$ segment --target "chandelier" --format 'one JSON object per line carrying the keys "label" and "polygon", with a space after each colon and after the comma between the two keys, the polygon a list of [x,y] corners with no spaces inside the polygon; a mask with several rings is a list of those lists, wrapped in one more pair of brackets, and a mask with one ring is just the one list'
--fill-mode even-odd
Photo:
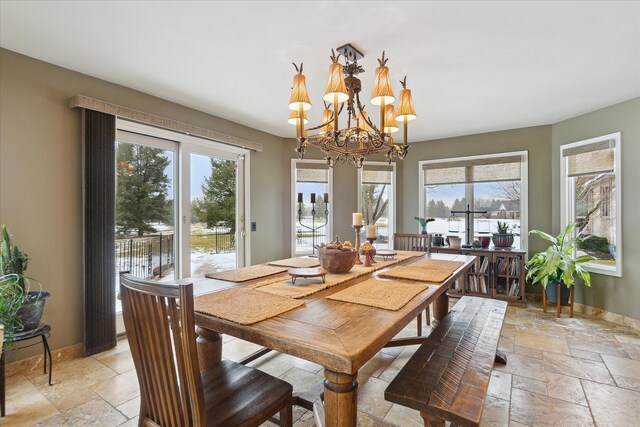
{"label": "chandelier", "polygon": [[[298,159],[303,159],[307,147],[312,146],[324,152],[328,165],[332,167],[339,163],[352,162],[357,168],[361,168],[367,156],[382,153],[390,164],[394,157],[404,159],[408,151],[407,136],[408,122],[416,118],[410,90],[406,86],[406,75],[401,82],[402,88],[396,113],[394,106],[395,96],[392,87],[384,51],[375,72],[375,79],[370,101],[374,105],[379,107],[379,126],[372,122],[360,100],[361,82],[357,75],[365,71],[357,62],[363,55],[352,46],[348,44],[339,48],[344,58],[344,65],[339,62],[341,54],[336,55],[333,49],[330,58],[332,62],[329,69],[329,78],[323,98],[324,108],[322,122],[319,126],[304,128],[308,121],[306,112],[312,106],[308,95],[302,62],[299,66],[293,64],[296,70],[289,105],[290,113],[288,122],[296,126],[297,136],[297,144],[296,151]],[[399,131],[398,122],[403,122],[403,144],[396,144],[392,134]],[[341,130],[339,126],[339,116],[346,108],[346,127]]]}

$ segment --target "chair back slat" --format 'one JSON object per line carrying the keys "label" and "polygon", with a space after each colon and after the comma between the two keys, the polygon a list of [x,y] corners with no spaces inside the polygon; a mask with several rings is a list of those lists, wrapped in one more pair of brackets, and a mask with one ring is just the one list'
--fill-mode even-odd
{"label": "chair back slat", "polygon": [[124,274],[120,280],[124,322],[130,344],[141,392],[140,420],[146,419],[163,426],[204,426],[204,395],[197,361],[195,327],[193,315],[193,284],[171,284],[146,281]]}
{"label": "chair back slat", "polygon": [[400,250],[417,251],[431,253],[431,240],[429,234],[406,234],[394,233],[394,250]]}

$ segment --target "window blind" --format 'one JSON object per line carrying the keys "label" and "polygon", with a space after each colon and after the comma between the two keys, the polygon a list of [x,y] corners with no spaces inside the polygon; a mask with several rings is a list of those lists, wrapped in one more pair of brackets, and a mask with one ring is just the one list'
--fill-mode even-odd
{"label": "window blind", "polygon": [[296,166],[296,182],[317,183],[328,183],[328,167],[326,164],[314,163],[297,163]]}
{"label": "window blind", "polygon": [[386,184],[390,185],[392,182],[393,167],[389,165],[368,165],[364,164],[362,172],[362,184]]}
{"label": "window blind", "polygon": [[590,175],[602,173],[612,173],[614,170],[614,160],[615,140],[611,139],[604,141],[599,141],[592,144],[580,145],[581,146],[567,148],[562,150],[562,156],[567,158],[567,173],[568,177],[573,177],[585,175]]}
{"label": "window blind", "polygon": [[424,185],[461,184],[483,182],[510,181],[521,179],[521,170],[522,156],[505,156],[507,157],[488,158],[432,163],[427,163],[423,165],[424,180]]}

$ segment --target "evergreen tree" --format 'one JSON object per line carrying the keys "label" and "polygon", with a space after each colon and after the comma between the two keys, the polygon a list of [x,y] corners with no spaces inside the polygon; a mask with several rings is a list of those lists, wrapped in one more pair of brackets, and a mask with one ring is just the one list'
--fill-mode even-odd
{"label": "evergreen tree", "polygon": [[202,186],[203,196],[203,200],[194,201],[194,212],[197,217],[205,220],[208,228],[213,228],[220,225],[230,228],[231,233],[235,233],[236,217],[236,166],[235,162],[221,159],[211,158],[211,173],[209,177],[205,177],[205,180]]}
{"label": "evergreen tree", "polygon": [[142,237],[145,233],[157,231],[150,224],[171,220],[173,202],[167,200],[168,190],[170,179],[165,173],[165,169],[170,163],[170,159],[163,154],[163,150],[155,148],[124,143],[119,143],[117,148],[118,172],[116,195],[117,212],[116,223],[118,233],[124,235],[134,233]]}

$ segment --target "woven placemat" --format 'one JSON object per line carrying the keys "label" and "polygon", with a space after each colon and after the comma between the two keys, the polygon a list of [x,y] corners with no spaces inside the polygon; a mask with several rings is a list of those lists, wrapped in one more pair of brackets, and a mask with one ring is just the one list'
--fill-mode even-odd
{"label": "woven placemat", "polygon": [[457,269],[464,264],[464,262],[433,259],[422,259],[409,264],[410,267],[425,268],[435,270],[447,270],[453,272]]}
{"label": "woven placemat", "polygon": [[267,265],[261,265],[263,264],[226,271],[206,274],[207,278],[215,279],[233,282],[242,282],[254,279],[260,278],[287,271],[287,267],[283,267]]}
{"label": "woven placemat", "polygon": [[244,325],[250,325],[276,316],[298,307],[304,305],[304,302],[295,300],[290,298],[267,294],[251,289],[241,289],[234,288],[203,295],[195,298],[194,303],[195,311],[199,312]]}
{"label": "woven placemat", "polygon": [[254,285],[254,289],[264,292],[292,298],[302,298],[316,293],[328,288],[339,285],[353,279],[361,277],[396,264],[409,258],[423,255],[411,252],[400,254],[395,259],[386,261],[379,261],[370,267],[365,267],[362,265],[355,265],[348,273],[342,274],[332,274],[330,273],[325,276],[325,283],[311,284],[299,284],[293,285],[288,278],[273,278],[264,280],[259,283]]}
{"label": "woven placemat", "polygon": [[296,257],[292,258],[268,262],[268,265],[275,266],[289,267],[296,268],[305,268],[316,267],[320,265],[319,259],[315,258],[307,258]]}
{"label": "woven placemat", "polygon": [[413,280],[424,282],[440,283],[446,280],[453,273],[448,270],[439,270],[406,266],[400,266],[384,272],[380,273],[379,277],[404,279]]}
{"label": "woven placemat", "polygon": [[327,299],[364,305],[394,311],[399,310],[417,295],[428,288],[428,286],[415,284],[396,282],[386,282],[377,280],[372,278],[352,286],[346,289],[327,297]]}

